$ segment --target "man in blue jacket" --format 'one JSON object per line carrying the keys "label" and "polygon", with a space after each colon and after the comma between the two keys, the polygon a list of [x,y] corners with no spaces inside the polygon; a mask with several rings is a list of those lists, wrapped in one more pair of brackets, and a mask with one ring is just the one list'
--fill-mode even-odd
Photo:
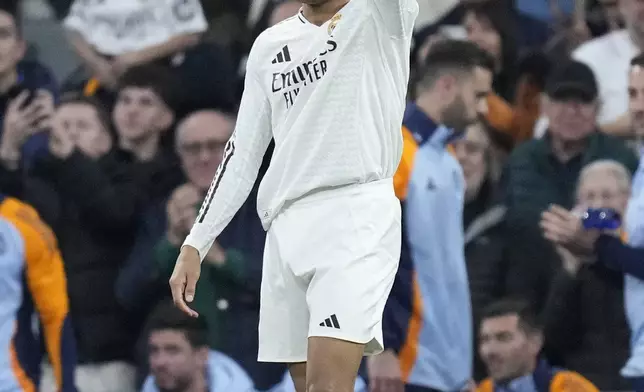
{"label": "man in blue jacket", "polygon": [[448,148],[449,142],[460,136],[467,126],[477,121],[477,113],[485,113],[491,75],[482,67],[480,51],[474,44],[462,41],[445,41],[433,45],[425,60],[427,65],[418,84],[418,97],[415,103],[408,106],[403,122],[403,157],[394,178],[396,193],[402,203],[402,226],[403,237],[400,264],[383,316],[383,333],[386,352],[369,359],[370,389],[375,392],[395,391],[418,392],[447,392],[460,391],[467,387],[472,373],[472,328],[470,297],[464,253],[463,222],[464,179],[461,167]]}
{"label": "man in blue jacket", "polygon": [[40,132],[49,128],[54,109],[54,102],[58,95],[58,87],[50,70],[37,62],[24,60],[26,49],[26,43],[21,35],[17,10],[17,1],[2,1],[0,5],[0,154],[3,164],[14,168],[21,163],[28,162],[41,151],[46,151],[48,138],[46,134]]}

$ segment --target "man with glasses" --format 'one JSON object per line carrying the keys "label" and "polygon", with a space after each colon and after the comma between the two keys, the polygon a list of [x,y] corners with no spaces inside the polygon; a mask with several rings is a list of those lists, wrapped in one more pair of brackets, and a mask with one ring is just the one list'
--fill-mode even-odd
{"label": "man with glasses", "polygon": [[[194,302],[195,309],[202,315],[208,327],[208,339],[210,347],[223,352],[239,362],[249,373],[258,387],[265,389],[278,382],[285,369],[283,365],[256,362],[257,347],[256,330],[258,321],[259,293],[263,244],[265,235],[254,208],[255,198],[251,196],[231,223],[213,245],[203,262],[202,276]],[[207,192],[214,174],[222,161],[225,145],[232,133],[235,123],[234,118],[224,113],[212,110],[203,110],[191,114],[177,125],[175,140],[176,150],[186,181],[172,193],[167,204],[167,225],[166,235],[156,246],[154,256],[160,282],[165,283],[170,277],[182,244],[196,218],[201,203]],[[236,339],[230,339],[231,333],[237,333]]]}

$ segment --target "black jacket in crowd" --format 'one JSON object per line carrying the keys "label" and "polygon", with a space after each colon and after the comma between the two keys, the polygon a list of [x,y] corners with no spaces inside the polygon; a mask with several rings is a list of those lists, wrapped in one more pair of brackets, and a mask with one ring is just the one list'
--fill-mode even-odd
{"label": "black jacket in crowd", "polygon": [[619,373],[629,356],[629,345],[630,331],[626,319],[623,302],[623,283],[624,277],[622,272],[612,270],[600,263],[591,265],[584,265],[575,277],[562,270],[556,277],[542,315],[545,328],[546,353],[553,364],[559,365],[582,374],[601,390],[630,390],[631,386]]}
{"label": "black jacket in crowd", "polygon": [[115,150],[96,161],[92,160],[77,152],[64,161],[47,154],[36,162],[30,175],[41,183],[39,194],[29,196],[43,217],[54,228],[64,260],[67,276],[71,315],[76,338],[80,363],[93,363],[116,360],[130,360],[137,333],[128,321],[128,314],[117,303],[114,293],[114,285],[121,267],[131,249],[136,227],[137,213],[144,198],[139,189],[136,177],[131,169],[132,159],[127,153]]}
{"label": "black jacket in crowd", "polygon": [[486,376],[484,366],[477,353],[478,339],[478,330],[482,312],[487,305],[505,296],[506,265],[505,260],[505,236],[503,223],[506,211],[505,206],[495,203],[493,184],[489,181],[485,181],[478,196],[464,205],[464,249],[471,300],[475,357],[474,368],[474,377],[478,382]]}

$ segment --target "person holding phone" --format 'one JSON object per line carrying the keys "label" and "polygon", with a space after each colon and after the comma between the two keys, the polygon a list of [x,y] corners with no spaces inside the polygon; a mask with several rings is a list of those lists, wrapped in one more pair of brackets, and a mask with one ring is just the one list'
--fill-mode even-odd
{"label": "person holding phone", "polygon": [[628,357],[630,333],[623,306],[624,287],[622,273],[608,267],[604,262],[594,263],[598,258],[593,243],[602,234],[618,242],[621,234],[620,217],[625,214],[630,194],[630,175],[626,167],[616,161],[600,160],[585,166],[579,178],[577,192],[577,205],[571,212],[555,204],[543,213],[541,224],[545,237],[553,243],[562,261],[562,268],[555,278],[542,314],[545,326],[546,351],[552,362],[583,374],[602,390],[624,390],[629,388],[629,384],[619,376],[619,371]]}
{"label": "person holding phone", "polygon": [[32,162],[36,156],[44,154],[47,149],[47,134],[41,131],[49,129],[54,110],[54,104],[58,96],[58,86],[50,70],[38,62],[24,59],[27,45],[21,33],[19,25],[16,21],[18,17],[17,1],[5,1],[0,3],[0,63],[0,162],[5,170],[16,170],[19,165]]}
{"label": "person holding phone", "polygon": [[3,131],[0,143],[0,158],[8,169],[13,169],[19,166],[23,158],[23,152],[32,150],[30,138],[44,136],[41,131],[50,129],[55,109],[53,96],[49,91],[42,89],[32,91],[27,89],[19,92],[15,98],[9,102],[4,115]]}
{"label": "person holding phone", "polygon": [[[556,232],[552,230],[548,233],[556,242],[569,247],[573,244],[581,251],[592,252],[597,262],[625,274],[624,279],[626,313],[631,331],[631,354],[621,371],[622,376],[628,379],[636,391],[644,390],[644,314],[641,310],[644,306],[644,234],[644,161],[640,159],[639,167],[633,176],[628,207],[624,216],[624,229],[620,239],[599,230],[584,230],[580,220],[569,214],[562,213],[557,217],[551,214],[550,219],[558,224],[552,227],[567,227],[567,229]],[[641,157],[644,152],[642,141],[644,133],[644,53],[631,59],[628,78],[629,90],[629,116],[636,149]]]}

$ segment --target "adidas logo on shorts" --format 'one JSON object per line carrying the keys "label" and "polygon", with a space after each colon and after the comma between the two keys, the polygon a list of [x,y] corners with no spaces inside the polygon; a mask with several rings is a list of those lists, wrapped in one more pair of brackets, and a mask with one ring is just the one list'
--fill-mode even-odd
{"label": "adidas logo on shorts", "polygon": [[335,313],[328,318],[325,319],[325,321],[320,323],[319,325],[323,327],[331,327],[336,329],[340,329],[340,326]]}

